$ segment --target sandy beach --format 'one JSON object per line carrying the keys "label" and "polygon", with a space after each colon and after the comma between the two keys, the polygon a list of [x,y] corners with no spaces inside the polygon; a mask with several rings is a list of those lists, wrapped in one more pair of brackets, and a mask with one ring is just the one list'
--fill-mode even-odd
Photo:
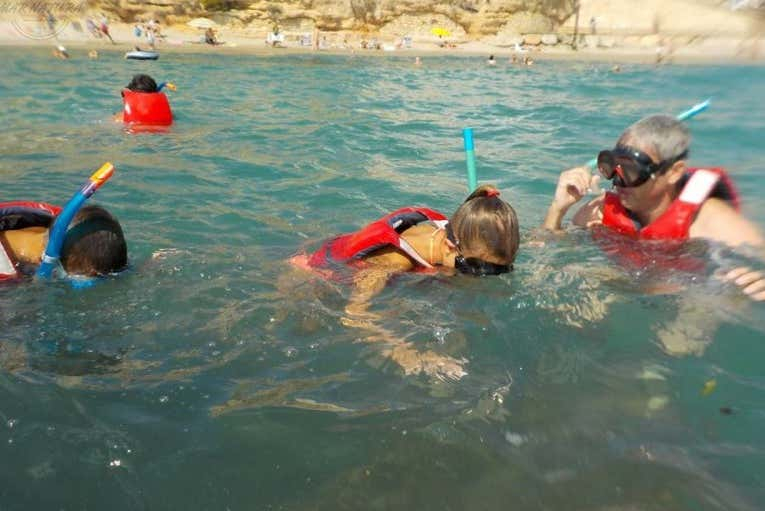
{"label": "sandy beach", "polygon": [[[354,54],[372,56],[421,56],[494,56],[501,61],[515,55],[522,57],[527,55],[536,60],[556,60],[567,59],[610,62],[655,63],[660,60],[665,63],[735,63],[762,64],[765,60],[765,40],[749,37],[714,36],[692,39],[669,34],[635,36],[618,43],[606,35],[595,38],[589,34],[582,35],[576,49],[570,44],[559,43],[551,45],[540,44],[519,46],[495,37],[473,38],[465,37],[443,40],[428,34],[411,37],[404,45],[403,38],[383,35],[347,31],[337,32],[320,32],[321,44],[319,50],[301,43],[302,32],[284,32],[285,38],[283,45],[273,47],[266,43],[267,33],[224,26],[215,27],[221,45],[213,46],[204,43],[204,31],[181,24],[162,26],[162,38],[157,40],[156,49],[163,54],[178,52],[205,52],[268,55],[306,53]],[[90,50],[128,51],[138,47],[148,49],[147,39],[134,35],[134,24],[122,23],[109,23],[109,29],[114,43],[105,37],[97,38],[85,30],[84,22],[61,23],[53,37],[46,34],[43,28],[35,28],[33,24],[21,27],[13,20],[0,21],[0,46],[55,47],[62,44],[68,49],[72,58],[82,58]],[[364,41],[377,43],[377,49],[364,49]]]}

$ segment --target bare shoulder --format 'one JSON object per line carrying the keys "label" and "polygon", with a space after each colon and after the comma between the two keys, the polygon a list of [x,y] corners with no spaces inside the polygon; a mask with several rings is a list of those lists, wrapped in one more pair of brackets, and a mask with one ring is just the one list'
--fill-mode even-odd
{"label": "bare shoulder", "polygon": [[689,233],[691,238],[705,238],[723,242],[732,246],[737,246],[743,244],[758,246],[765,244],[762,234],[754,224],[745,218],[730,205],[726,202],[717,198],[710,198],[703,203],[690,229]]}
{"label": "bare shoulder", "polygon": [[603,213],[603,208],[605,201],[605,194],[601,194],[601,195],[591,200],[585,204],[577,211],[572,219],[572,224],[582,227],[588,227],[602,223]]}

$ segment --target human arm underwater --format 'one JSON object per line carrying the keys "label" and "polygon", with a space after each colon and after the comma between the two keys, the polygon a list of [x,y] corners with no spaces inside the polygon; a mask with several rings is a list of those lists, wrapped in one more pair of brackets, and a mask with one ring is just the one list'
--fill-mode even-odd
{"label": "human arm underwater", "polygon": [[[704,203],[690,229],[689,234],[691,238],[702,238],[721,243],[733,248],[747,247],[756,251],[755,256],[765,262],[765,239],[761,231],[751,222],[741,215],[725,202],[719,199],[711,198]],[[724,273],[720,276],[721,280],[735,284],[751,299],[757,301],[765,301],[765,272],[754,270],[748,267],[737,267]]]}
{"label": "human arm underwater", "polygon": [[462,367],[463,361],[428,350],[423,352],[378,323],[382,316],[369,311],[371,300],[383,290],[389,278],[395,274],[414,268],[413,264],[409,259],[397,252],[387,252],[373,255],[366,261],[372,265],[357,272],[354,277],[354,287],[342,321],[345,326],[361,329],[367,334],[361,341],[368,342],[381,343],[385,345],[384,355],[389,357],[401,367],[406,375],[423,373],[440,379],[456,380],[467,374]]}

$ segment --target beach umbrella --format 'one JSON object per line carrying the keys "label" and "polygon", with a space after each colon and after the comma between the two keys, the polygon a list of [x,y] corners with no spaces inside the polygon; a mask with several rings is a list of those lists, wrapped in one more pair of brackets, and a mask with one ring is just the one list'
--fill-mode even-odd
{"label": "beach umbrella", "polygon": [[201,18],[197,18],[190,20],[192,21],[187,22],[187,25],[195,28],[202,29],[213,28],[217,26],[217,25],[214,21],[207,18],[203,18],[199,17]]}
{"label": "beach umbrella", "polygon": [[434,27],[431,29],[431,33],[439,37],[447,37],[451,35],[451,33],[448,29],[441,27]]}

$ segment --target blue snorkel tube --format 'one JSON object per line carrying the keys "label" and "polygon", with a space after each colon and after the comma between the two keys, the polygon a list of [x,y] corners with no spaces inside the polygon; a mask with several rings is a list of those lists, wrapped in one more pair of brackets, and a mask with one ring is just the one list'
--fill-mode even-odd
{"label": "blue snorkel tube", "polygon": [[97,170],[73,197],[68,202],[57,217],[50,231],[48,242],[42,257],[42,261],[36,273],[37,278],[49,279],[58,264],[66,234],[69,224],[87,199],[93,195],[114,173],[114,166],[107,162]]}
{"label": "blue snorkel tube", "polygon": [[[711,98],[695,105],[689,109],[676,116],[677,121],[683,121],[691,119],[700,113],[706,110],[710,106]],[[586,166],[593,170],[597,167],[597,158],[594,158],[587,162]]]}
{"label": "blue snorkel tube", "polygon": [[466,159],[469,193],[472,193],[478,187],[477,178],[473,132],[473,128],[463,128],[463,135],[464,147],[466,155]]}

